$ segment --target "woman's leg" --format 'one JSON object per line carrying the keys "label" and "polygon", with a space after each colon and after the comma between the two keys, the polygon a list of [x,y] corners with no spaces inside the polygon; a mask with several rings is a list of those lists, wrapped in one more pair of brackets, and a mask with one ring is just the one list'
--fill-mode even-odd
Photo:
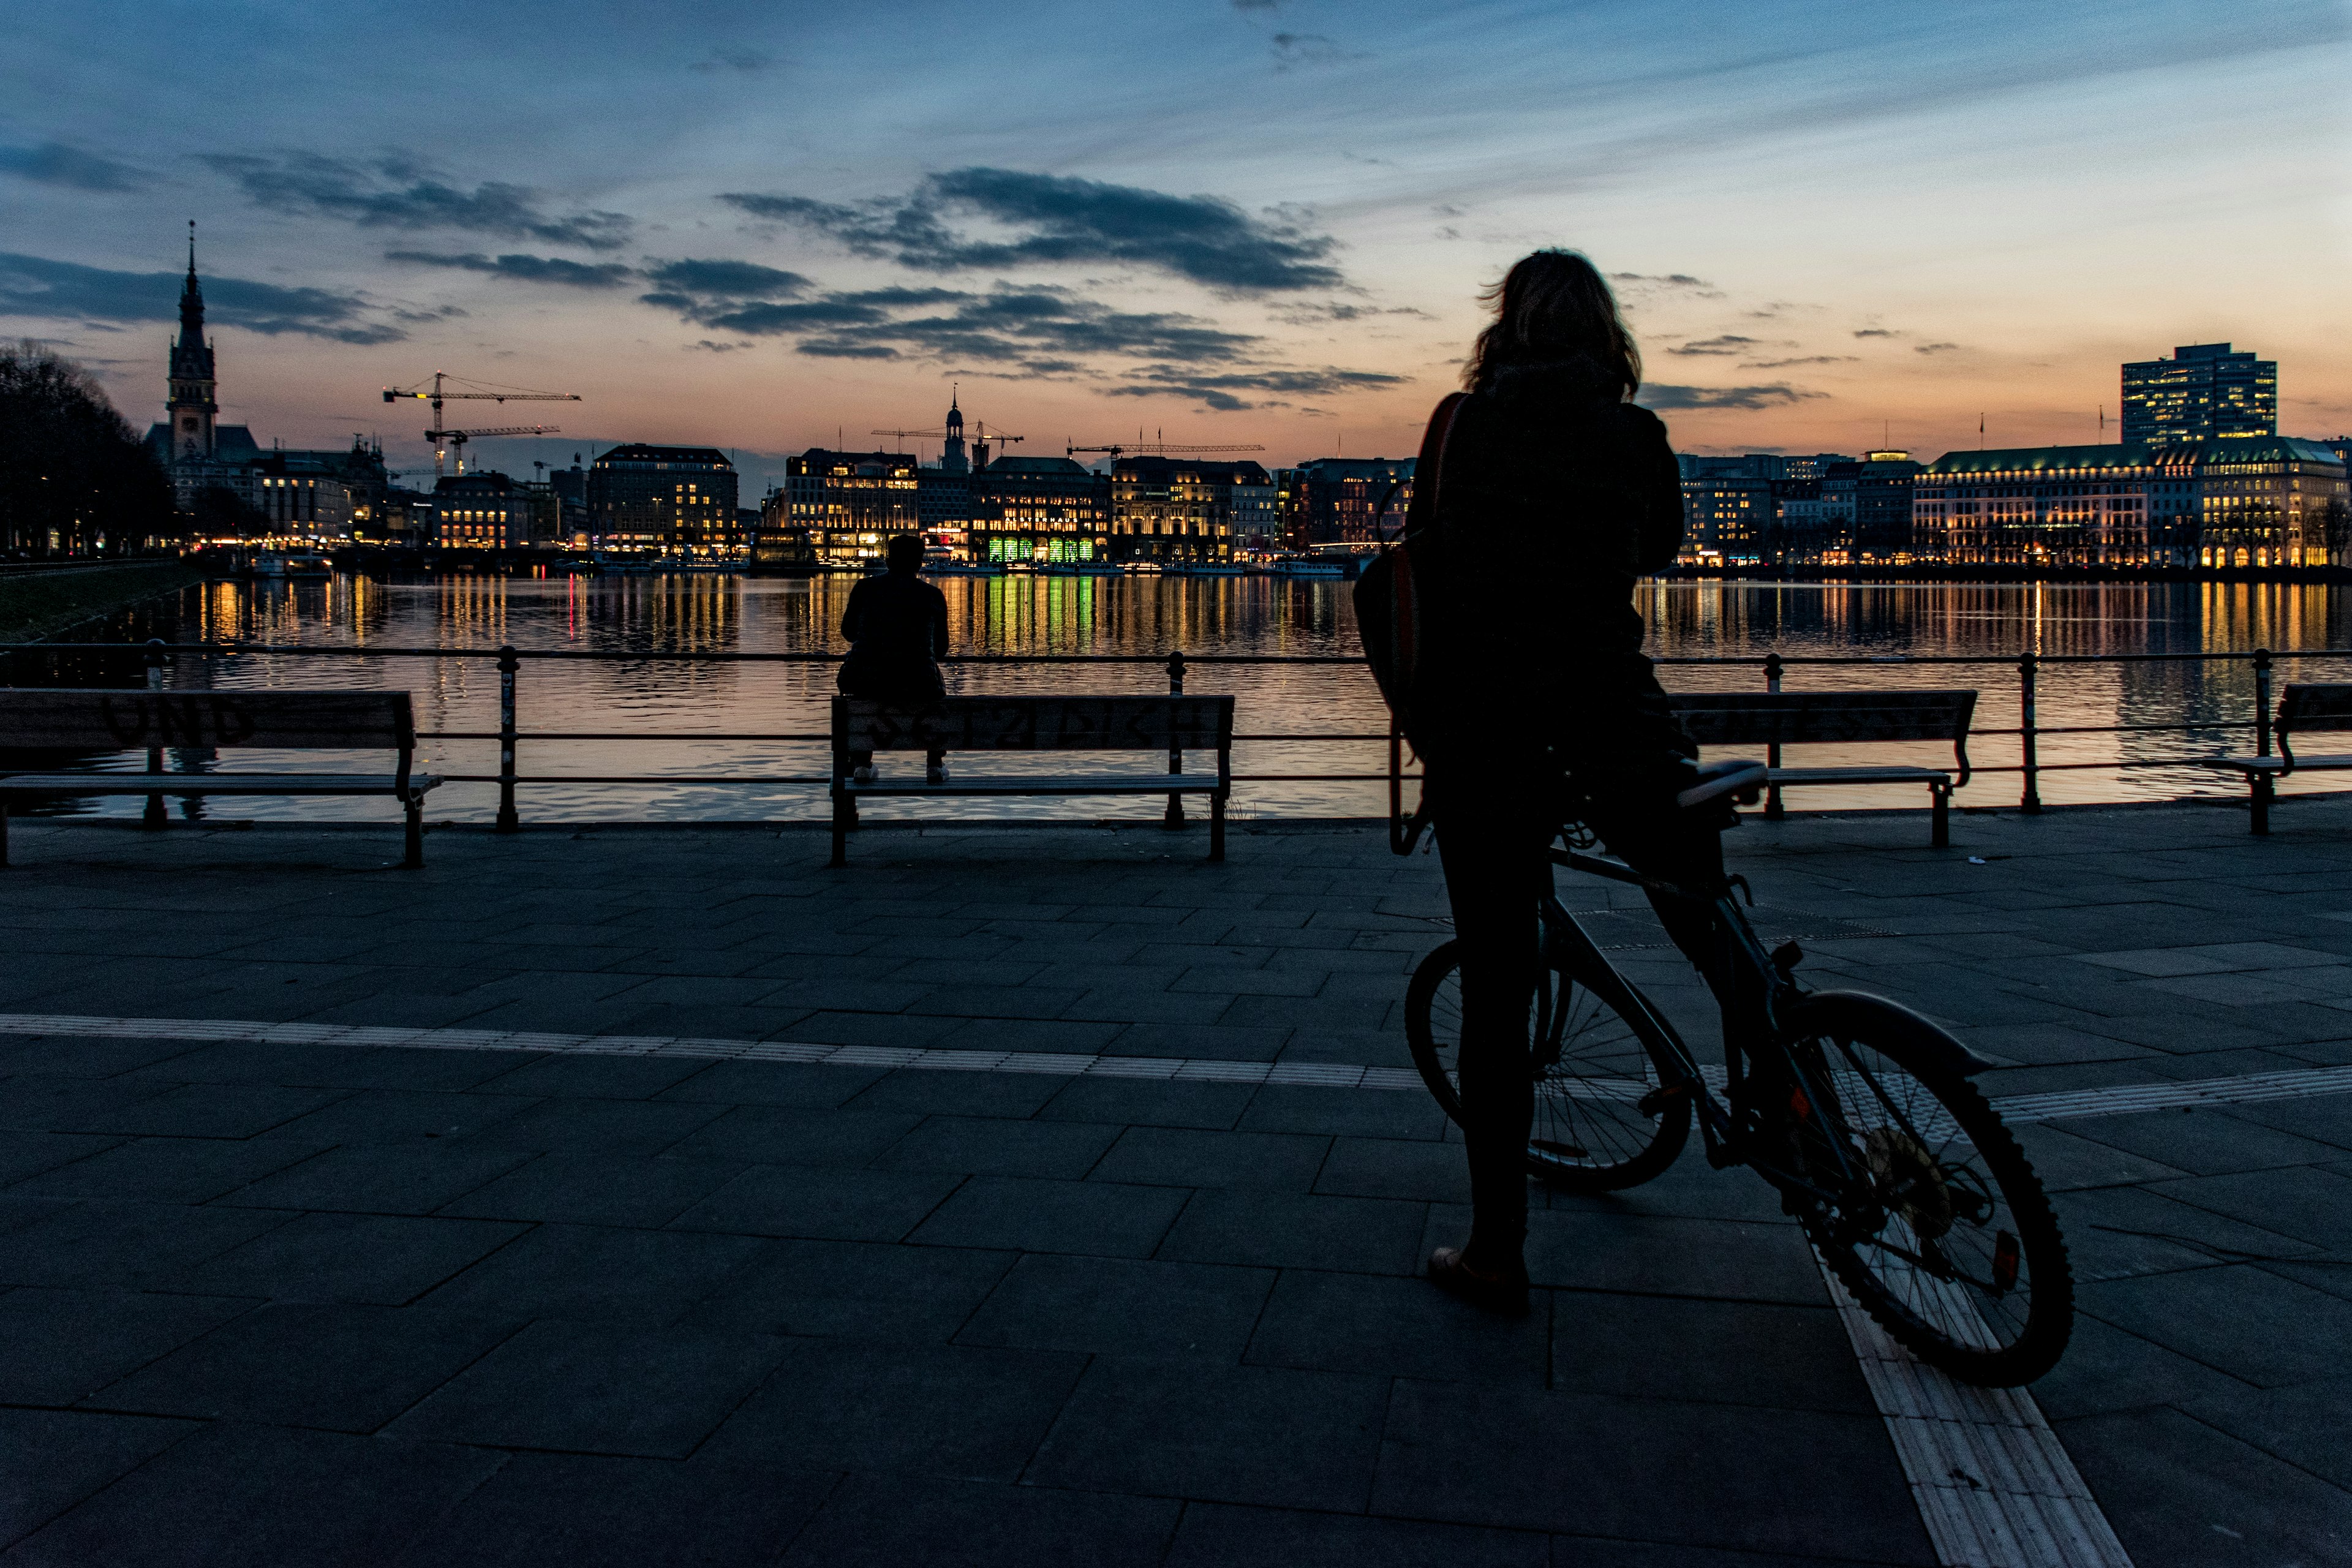
{"label": "woman's leg", "polygon": [[1473,1232],[1465,1260],[1481,1273],[1521,1271],[1527,1221],[1527,1147],[1534,1115],[1528,1023],[1540,959],[1537,902],[1548,881],[1547,849],[1558,824],[1546,824],[1539,794],[1485,784],[1438,798],[1433,821],[1461,955],[1462,1035],[1458,1055],[1459,1092],[1473,1194]]}

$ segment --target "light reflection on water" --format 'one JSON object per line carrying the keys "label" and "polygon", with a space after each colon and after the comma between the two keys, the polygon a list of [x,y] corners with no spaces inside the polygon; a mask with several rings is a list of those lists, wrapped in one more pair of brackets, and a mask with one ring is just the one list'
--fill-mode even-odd
{"label": "light reflection on water", "polygon": [[[2237,584],[1807,584],[1647,583],[1637,594],[1658,656],[1983,656],[2112,654],[2347,646],[2347,597],[2322,586]],[[110,635],[342,647],[639,652],[783,652],[832,650],[852,579],[778,580],[687,573],[655,576],[509,578],[458,574],[387,582],[343,575],[321,584],[207,584],[170,606],[121,620]],[[517,689],[525,774],[822,773],[822,742],[530,742],[530,731],[822,732],[834,670],[826,667],[645,659],[525,661]],[[1012,577],[940,579],[959,653],[1353,655],[1349,583],[1260,578]],[[495,731],[499,684],[492,660],[427,656],[352,659],[178,659],[171,679],[180,686],[399,686],[415,692],[422,730]],[[2044,666],[2038,714],[2043,727],[2242,720],[2252,715],[2253,676],[2246,664]],[[813,818],[825,809],[819,786],[605,784],[527,783],[520,798],[526,820]],[[1190,690],[1234,693],[1243,733],[1383,732],[1386,713],[1360,668],[1195,666]],[[1790,668],[1788,688],[1977,687],[1979,730],[2015,727],[2020,706],[2014,665],[1958,668],[1876,661],[1861,667]],[[2040,788],[2051,803],[2237,793],[2228,776],[2183,765],[2045,772]],[[1164,692],[1165,670],[1150,665],[969,667],[950,671],[950,690]],[[2245,745],[2245,731],[2042,736],[2043,763],[2200,756]],[[1367,816],[1385,809],[1382,784],[1239,784],[1236,816]],[[1249,742],[1236,748],[1237,773],[1378,773],[1384,744]],[[1156,816],[1158,804],[1104,799],[1054,802],[945,801],[868,806],[873,816]],[[391,816],[386,802],[225,801],[221,816]],[[495,773],[494,742],[432,740],[424,766],[445,773]],[[431,797],[434,819],[487,819],[497,806],[494,784],[451,784]],[[1791,765],[1852,760],[1948,762],[1948,746],[1790,752]],[[1668,687],[1757,689],[1762,678],[1748,668],[1667,667]],[[1795,807],[1918,804],[1907,791],[1812,789],[1790,796]],[[1962,805],[2013,805],[2018,776],[1981,773]],[[1983,735],[1970,750],[1979,767],[2016,763],[2016,741]],[[2280,679],[2352,678],[2352,663],[2283,664]],[[299,756],[230,758],[229,767],[305,766]],[[90,803],[97,811],[136,813],[131,800]]]}

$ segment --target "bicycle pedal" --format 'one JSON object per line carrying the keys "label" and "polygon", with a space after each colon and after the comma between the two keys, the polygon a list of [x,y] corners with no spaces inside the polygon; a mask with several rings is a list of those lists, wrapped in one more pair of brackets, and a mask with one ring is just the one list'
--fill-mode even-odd
{"label": "bicycle pedal", "polygon": [[1647,1093],[1637,1101],[1636,1108],[1643,1116],[1655,1118],[1675,1100],[1688,1096],[1693,1089],[1688,1079],[1674,1083],[1664,1085]]}

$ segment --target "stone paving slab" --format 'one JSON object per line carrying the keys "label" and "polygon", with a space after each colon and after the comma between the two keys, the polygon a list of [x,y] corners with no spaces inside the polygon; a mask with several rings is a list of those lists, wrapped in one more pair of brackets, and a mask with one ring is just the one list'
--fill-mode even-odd
{"label": "stone paving slab", "polygon": [[[1936,1561],[1903,1472],[1804,1243],[1759,1183],[1689,1158],[1648,1187],[1604,1199],[1533,1192],[1537,1313],[1517,1324],[1472,1314],[1412,1278],[1423,1252],[1466,1226],[1460,1142],[1419,1094],[1319,1087],[495,1050],[56,1036],[0,1039],[0,1444],[37,1459],[0,1489],[0,1563],[1462,1563],[1730,1568]],[[869,831],[844,872],[809,832],[436,833],[424,872],[387,870],[381,829],[137,830],[18,821],[0,891],[0,1011],[647,1036],[1256,1063],[1404,1067],[1399,1007],[1412,963],[1448,933],[1434,858],[1397,859],[1363,826],[1237,825],[1226,867],[1153,828]],[[1750,823],[1727,847],[1820,980],[1885,992],[1947,1021],[1990,1058],[1993,1095],[2190,1080],[2352,1062],[2352,804],[2298,800],[2259,841],[2232,809],[1959,816],[1951,850],[1927,850],[1916,814]],[[2021,1128],[2074,1246],[2084,1317],[2040,1403],[2140,1567],[2350,1560],[2352,1096],[2067,1118]],[[1695,1042],[1714,1038],[1704,994],[1626,889],[1561,886]]]}

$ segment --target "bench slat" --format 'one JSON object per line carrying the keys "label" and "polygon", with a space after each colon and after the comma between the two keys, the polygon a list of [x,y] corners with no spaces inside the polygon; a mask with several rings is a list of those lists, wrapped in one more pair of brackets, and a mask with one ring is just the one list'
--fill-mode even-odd
{"label": "bench slat", "polygon": [[375,690],[248,691],[245,690],[154,691],[128,689],[0,689],[0,744],[14,748],[102,751],[166,748],[213,749],[247,745],[292,749],[384,747],[411,752],[415,743],[409,692]]}
{"label": "bench slat", "polygon": [[1950,780],[1950,771],[1929,768],[1892,765],[1780,769],[1770,770],[1769,782],[1774,784],[1894,783],[1924,783]]}
{"label": "bench slat", "polygon": [[898,794],[924,795],[1024,795],[1218,793],[1225,785],[1213,774],[1175,774],[1171,775],[1057,775],[982,777],[957,777],[935,785],[918,779],[896,780],[879,779],[870,784],[852,782],[846,786],[850,794],[861,795]]}
{"label": "bench slat", "polygon": [[2352,683],[2299,683],[2287,685],[2281,696],[2276,728],[2284,732],[2352,730]]}
{"label": "bench slat", "polygon": [[[82,795],[352,795],[395,793],[398,775],[332,774],[277,775],[252,773],[205,774],[185,773],[64,773],[0,775],[0,792]],[[406,784],[412,791],[430,790],[445,781],[436,775],[410,774]]]}
{"label": "bench slat", "polygon": [[855,751],[1000,751],[1228,749],[1233,728],[1234,700],[1230,695],[1191,697],[1089,697],[948,698],[934,705],[905,706],[851,697],[835,697],[833,726],[837,746]]}
{"label": "bench slat", "polygon": [[1977,694],[1972,689],[1935,690],[1670,693],[1668,699],[1675,717],[1693,740],[1703,745],[1844,743],[1907,741],[1957,741],[1967,735]]}

